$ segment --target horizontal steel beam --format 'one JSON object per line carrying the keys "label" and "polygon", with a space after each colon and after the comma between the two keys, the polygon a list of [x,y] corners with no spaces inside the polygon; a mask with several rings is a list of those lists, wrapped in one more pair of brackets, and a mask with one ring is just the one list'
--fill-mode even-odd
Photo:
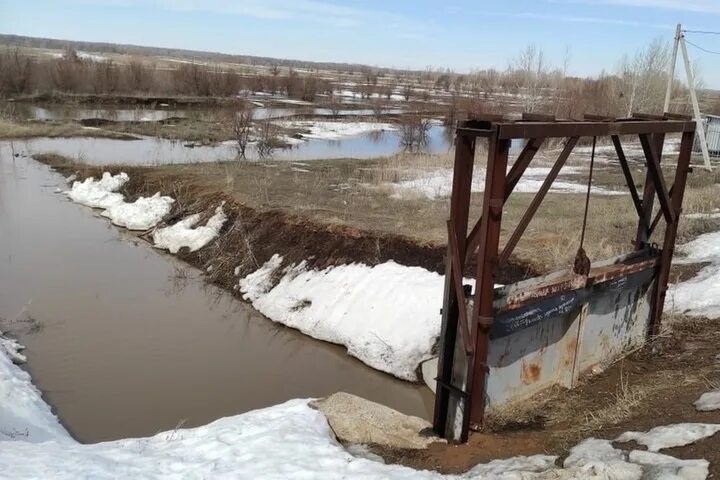
{"label": "horizontal steel beam", "polygon": [[500,139],[529,138],[538,138],[543,137],[547,138],[568,137],[625,135],[661,133],[674,133],[693,132],[695,128],[695,122],[690,122],[670,120],[656,121],[633,120],[610,122],[525,122],[503,123],[497,124]]}

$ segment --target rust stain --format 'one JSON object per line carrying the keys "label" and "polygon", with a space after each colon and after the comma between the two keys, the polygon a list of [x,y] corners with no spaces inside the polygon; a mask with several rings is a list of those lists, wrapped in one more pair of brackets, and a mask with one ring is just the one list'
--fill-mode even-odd
{"label": "rust stain", "polygon": [[540,365],[534,362],[527,364],[524,360],[522,363],[522,381],[524,385],[529,385],[538,381],[540,377],[542,370]]}
{"label": "rust stain", "polygon": [[577,348],[578,342],[577,338],[573,338],[572,340],[568,341],[565,347],[565,354],[563,360],[563,364],[567,367],[571,366],[574,362],[576,355]]}

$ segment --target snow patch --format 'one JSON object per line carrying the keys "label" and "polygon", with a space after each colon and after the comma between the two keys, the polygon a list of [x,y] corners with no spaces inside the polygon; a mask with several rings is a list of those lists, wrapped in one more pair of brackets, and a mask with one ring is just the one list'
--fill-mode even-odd
{"label": "snow patch", "polygon": [[343,122],[321,121],[278,121],[274,123],[282,128],[308,130],[310,133],[302,133],[302,138],[321,139],[338,139],[350,136],[357,136],[372,132],[381,131],[388,131],[395,130],[394,126],[388,123],[362,122]]}
{"label": "snow patch", "polygon": [[682,446],[694,443],[702,439],[712,436],[720,430],[720,424],[686,423],[680,423],[672,425],[656,427],[646,432],[639,432],[633,431],[624,433],[615,440],[618,442],[628,442],[633,440],[642,445],[647,446],[648,450],[652,452],[656,452],[662,449]]}
{"label": "snow patch", "polygon": [[701,459],[682,460],[670,456],[652,452],[635,450],[629,453],[629,460],[634,463],[642,466],[645,472],[645,478],[661,480],[705,480],[709,473],[709,461]]}
{"label": "snow patch", "polygon": [[[440,330],[440,311],[442,299],[443,276],[418,267],[403,266],[391,261],[372,267],[362,264],[355,264],[331,267],[321,271],[307,270],[304,262],[279,271],[283,257],[275,255],[259,269],[239,281],[239,288],[256,309],[272,320],[297,329],[315,338],[343,345],[348,348],[348,353],[370,366],[404,379],[414,381],[418,379],[416,371],[418,364],[431,357],[431,350]],[[272,281],[281,276],[277,285]]]}
{"label": "snow patch", "polygon": [[75,181],[69,191],[65,192],[68,197],[73,201],[89,207],[96,208],[106,209],[119,204],[123,202],[124,196],[119,193],[115,193],[130,179],[126,173],[121,173],[114,176],[108,172],[104,172],[100,180],[96,180],[92,177],[87,178],[82,182]]}
{"label": "snow patch", "polygon": [[153,234],[154,247],[166,249],[173,253],[177,253],[181,248],[186,247],[193,252],[203,247],[219,235],[220,231],[227,219],[227,217],[223,210],[223,206],[216,207],[215,214],[207,221],[206,225],[193,228],[200,218],[200,214],[191,215],[170,226],[156,230]]}
{"label": "snow patch", "polygon": [[[443,198],[449,196],[452,190],[452,180],[453,172],[449,169],[442,169],[424,174],[417,178],[402,181],[392,184],[396,191],[394,198],[400,198],[408,190],[418,191],[430,199]],[[525,173],[514,189],[515,192],[524,193],[533,193],[539,191],[551,168],[539,167],[526,168]],[[586,193],[588,185],[568,181],[558,180],[553,183],[550,191],[560,193]],[[485,169],[479,169],[473,176],[471,186],[471,192],[483,192],[485,185]],[[624,192],[610,190],[600,187],[592,186],[591,193],[598,195],[623,195]],[[566,167],[562,173],[577,173],[580,169],[576,167]]]}
{"label": "snow patch", "polygon": [[707,411],[720,410],[720,389],[704,393],[698,400],[693,403],[698,411]]}
{"label": "snow patch", "polygon": [[494,460],[486,464],[480,464],[474,467],[462,476],[466,478],[488,479],[503,478],[527,478],[524,474],[533,473],[541,473],[555,468],[555,461],[558,457],[545,455],[534,455],[532,456],[521,456],[504,459]]}
{"label": "snow patch", "polygon": [[573,468],[583,472],[582,478],[602,478],[624,480],[639,480],[642,476],[642,468],[638,465],[628,462],[625,452],[613,447],[609,440],[589,438],[572,448],[563,464],[565,468]]}
{"label": "snow patch", "polygon": [[147,230],[153,227],[162,220],[163,217],[168,214],[174,201],[171,197],[163,196],[162,197],[159,192],[151,197],[140,197],[135,202],[129,203],[123,202],[112,206],[103,212],[102,215],[110,219],[113,224],[124,227],[130,230]]}

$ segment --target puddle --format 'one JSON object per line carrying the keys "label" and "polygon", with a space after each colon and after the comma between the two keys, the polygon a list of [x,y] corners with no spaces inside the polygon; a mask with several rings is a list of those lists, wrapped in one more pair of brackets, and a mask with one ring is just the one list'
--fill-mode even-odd
{"label": "puddle", "polygon": [[[89,209],[71,203],[54,192],[61,177],[31,159],[0,157],[0,316],[9,321],[21,316],[11,327],[27,347],[28,370],[65,425],[80,441],[89,442],[149,435],[172,428],[183,422],[185,426],[201,425],[219,418],[297,398],[322,396],[338,391],[350,392],[387,405],[404,412],[430,418],[433,398],[425,386],[408,384],[371,369],[347,355],[342,348],[311,339],[293,330],[278,326],[224,292],[204,284],[198,272],[111,225]],[[37,332],[31,331],[30,317],[36,322]]]}
{"label": "puddle", "polygon": [[[227,144],[189,148],[184,146],[185,142],[146,137],[136,140],[121,140],[81,137],[83,138],[39,138],[0,142],[0,152],[12,150],[25,155],[53,152],[91,164],[98,165],[124,164],[131,165],[155,165],[231,161],[236,159],[236,150],[234,146]],[[319,139],[311,139],[288,148],[275,150],[272,156],[272,160],[281,160],[304,161],[318,159],[347,158],[370,158],[391,155],[402,151],[398,132],[373,132],[335,140]],[[430,153],[444,153],[452,146],[445,127],[434,124],[429,131],[429,142],[426,150]],[[248,148],[248,159],[257,159],[257,154],[254,149]]]}

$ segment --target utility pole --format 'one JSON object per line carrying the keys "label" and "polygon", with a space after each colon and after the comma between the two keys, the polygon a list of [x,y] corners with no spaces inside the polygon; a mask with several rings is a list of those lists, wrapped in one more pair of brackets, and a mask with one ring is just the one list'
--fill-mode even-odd
{"label": "utility pole", "polygon": [[681,24],[678,24],[677,27],[673,45],[673,50],[671,62],[669,69],[668,81],[664,105],[663,112],[669,112],[672,90],[673,85],[675,76],[675,68],[677,57],[679,42],[679,40],[682,34],[682,28]]}
{"label": "utility pole", "polygon": [[704,125],[700,110],[695,87],[695,83],[684,34],[681,24],[678,24],[676,29],[671,64],[669,68],[669,74],[664,107],[664,112],[668,112],[669,109],[677,57],[678,48],[680,47],[682,52],[688,86],[690,93],[694,116],[697,125],[696,132],[701,147],[705,168],[711,169],[710,159],[708,149]]}

